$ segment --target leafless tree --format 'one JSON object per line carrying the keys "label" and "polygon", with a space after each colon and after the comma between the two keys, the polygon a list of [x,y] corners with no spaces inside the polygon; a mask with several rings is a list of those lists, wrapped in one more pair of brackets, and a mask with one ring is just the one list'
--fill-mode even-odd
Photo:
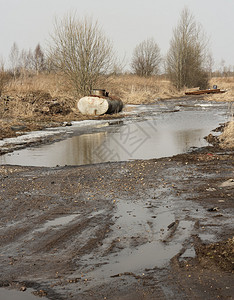
{"label": "leafless tree", "polygon": [[40,44],[38,44],[35,49],[34,51],[33,60],[33,66],[38,76],[39,72],[43,71],[45,62],[44,53],[41,48]]}
{"label": "leafless tree", "polygon": [[149,39],[145,40],[136,46],[134,50],[131,65],[131,67],[134,73],[140,76],[149,76],[154,74],[158,74],[161,61],[160,49],[159,48],[157,44],[152,37],[151,39]]}
{"label": "leafless tree", "polygon": [[51,35],[52,41],[49,51],[49,56],[57,70],[63,73],[73,86],[79,95],[85,95],[89,93],[92,88],[94,88],[98,81],[100,75],[107,73],[113,61],[113,49],[110,40],[106,37],[96,21],[95,22],[91,19],[87,18],[81,19],[77,19],[74,14],[70,14],[62,19],[55,22],[53,35]]}
{"label": "leafless tree", "polygon": [[177,26],[174,30],[166,60],[167,67],[167,71],[174,85],[179,89],[185,86],[190,87],[200,86],[201,88],[205,88],[208,84],[208,75],[205,69],[205,65],[206,55],[208,47],[207,44],[207,40],[205,36],[201,26],[197,24],[193,16],[186,7],[182,12],[180,20]]}
{"label": "leafless tree", "polygon": [[214,60],[213,56],[211,52],[210,51],[207,55],[206,64],[206,69],[209,75],[209,79],[211,79],[214,65]]}
{"label": "leafless tree", "polygon": [[16,76],[19,70],[19,50],[18,45],[14,42],[11,48],[9,59],[10,61],[11,67],[14,77],[15,79],[16,77]]}
{"label": "leafless tree", "polygon": [[3,59],[1,57],[0,60],[0,96],[1,96],[4,90],[8,83],[11,79],[11,77],[10,72],[6,71],[4,66],[5,64]]}
{"label": "leafless tree", "polygon": [[112,65],[111,70],[111,74],[114,75],[118,75],[116,76],[123,74],[127,64],[126,55],[124,55],[124,57],[116,59],[114,59]]}
{"label": "leafless tree", "polygon": [[23,49],[22,51],[21,49],[19,56],[19,60],[18,64],[20,69],[20,75],[24,77],[28,74],[32,73],[33,69],[33,54],[31,50],[30,49],[28,50]]}

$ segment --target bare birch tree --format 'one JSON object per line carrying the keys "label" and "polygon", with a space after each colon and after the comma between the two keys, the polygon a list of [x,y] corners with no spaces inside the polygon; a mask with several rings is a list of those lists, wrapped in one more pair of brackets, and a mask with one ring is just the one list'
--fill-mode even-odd
{"label": "bare birch tree", "polygon": [[108,71],[113,61],[113,51],[111,41],[104,35],[97,22],[95,22],[91,19],[86,18],[82,19],[76,19],[74,15],[69,15],[60,20],[56,20],[53,34],[51,35],[52,41],[49,52],[49,56],[52,60],[55,67],[58,71],[62,72],[71,83],[78,94],[85,95],[89,93],[92,88],[94,88],[97,83],[100,76]]}
{"label": "bare birch tree", "polygon": [[44,53],[41,48],[40,44],[37,44],[37,45],[34,51],[33,58],[33,66],[35,70],[37,75],[44,69],[45,60],[44,55]]}
{"label": "bare birch tree", "polygon": [[167,71],[174,85],[179,89],[185,86],[190,87],[200,86],[201,88],[205,88],[208,83],[208,76],[205,70],[205,64],[207,49],[207,42],[203,31],[201,26],[196,23],[194,18],[187,8],[182,11],[180,20],[177,26],[173,32],[173,36],[170,43],[170,47],[166,59]]}
{"label": "bare birch tree", "polygon": [[30,49],[27,51],[24,49],[22,49],[19,56],[19,61],[20,73],[22,77],[24,77],[28,74],[32,72],[33,66],[33,55],[31,50]]}
{"label": "bare birch tree", "polygon": [[18,46],[14,41],[14,44],[12,45],[9,57],[10,62],[12,71],[14,76],[14,80],[16,77],[17,73],[19,70],[19,50]]}
{"label": "bare birch tree", "polygon": [[158,74],[161,61],[160,49],[159,48],[157,44],[152,37],[151,39],[149,39],[145,40],[136,46],[134,50],[131,65],[131,67],[134,73],[140,76],[149,76],[154,74]]}

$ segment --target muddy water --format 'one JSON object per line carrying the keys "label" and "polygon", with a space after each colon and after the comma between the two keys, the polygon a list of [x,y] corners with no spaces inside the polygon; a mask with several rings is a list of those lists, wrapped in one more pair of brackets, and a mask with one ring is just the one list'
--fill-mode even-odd
{"label": "muddy water", "polygon": [[[188,257],[195,257],[194,248],[188,241],[193,231],[195,222],[193,218],[186,216],[187,212],[182,210],[185,205],[184,200],[174,201],[170,196],[170,190],[163,189],[162,194],[169,193],[164,204],[160,201],[151,204],[151,198],[147,201],[138,200],[134,201],[127,201],[120,198],[116,203],[116,207],[115,212],[112,218],[114,222],[109,234],[103,242],[103,245],[94,250],[96,251],[79,258],[78,264],[83,266],[73,273],[71,277],[77,277],[81,271],[88,280],[88,286],[91,287],[98,283],[110,282],[111,278],[134,273],[143,276],[146,269],[161,268],[166,267],[172,257],[174,257],[182,248],[185,243],[188,248],[181,257],[181,259]],[[199,205],[193,204],[194,218],[200,217],[204,210]],[[112,245],[114,240],[117,249],[112,252],[105,255],[108,245]],[[132,246],[133,241],[138,242],[138,245]],[[160,188],[156,191],[160,194]]]}
{"label": "muddy water", "polygon": [[4,288],[0,288],[0,299],[3,300],[36,300],[40,299],[41,300],[45,300],[49,298],[43,297],[39,297],[32,294],[32,289],[27,289],[26,291],[22,291],[10,290]]}
{"label": "muddy water", "polygon": [[91,133],[86,133],[80,134],[78,124],[69,128],[70,136],[64,140],[52,144],[29,148],[11,153],[0,157],[0,164],[7,164],[33,166],[47,166],[49,167],[69,165],[81,165],[112,161],[122,161],[134,159],[146,159],[164,157],[170,156],[189,151],[192,147],[200,147],[208,145],[203,137],[207,135],[222,122],[226,122],[226,116],[224,112],[211,107],[209,109],[195,110],[186,110],[164,113],[151,110],[147,110],[137,116],[134,116],[125,120],[120,123],[106,123],[101,126]]}

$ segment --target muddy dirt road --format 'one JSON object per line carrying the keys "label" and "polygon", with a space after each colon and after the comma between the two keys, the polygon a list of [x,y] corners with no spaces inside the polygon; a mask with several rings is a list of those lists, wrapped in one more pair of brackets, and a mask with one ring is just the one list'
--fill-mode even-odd
{"label": "muddy dirt road", "polygon": [[6,166],[0,166],[0,209],[1,213],[0,226],[0,242],[1,246],[0,261],[1,268],[0,275],[1,295],[6,295],[8,289],[20,290],[18,299],[29,291],[46,299],[58,300],[63,299],[131,299],[233,299],[234,291],[233,257],[234,245],[233,235],[234,189],[234,152],[227,152],[211,147],[189,154],[183,154],[168,158],[111,163],[72,167],[58,167],[50,168]]}

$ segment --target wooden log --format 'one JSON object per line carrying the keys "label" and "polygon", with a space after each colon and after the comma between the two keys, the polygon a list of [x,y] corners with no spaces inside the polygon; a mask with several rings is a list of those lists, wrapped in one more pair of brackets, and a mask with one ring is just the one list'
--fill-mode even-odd
{"label": "wooden log", "polygon": [[109,97],[103,97],[91,95],[89,96],[83,97],[78,101],[77,106],[80,112],[85,115],[97,115],[110,114],[117,113],[121,111],[123,107],[123,103],[120,99],[116,99]]}
{"label": "wooden log", "polygon": [[223,93],[227,92],[225,90],[215,89],[210,89],[206,90],[200,90],[188,92],[185,92],[186,95],[194,95],[209,94],[219,93]]}

